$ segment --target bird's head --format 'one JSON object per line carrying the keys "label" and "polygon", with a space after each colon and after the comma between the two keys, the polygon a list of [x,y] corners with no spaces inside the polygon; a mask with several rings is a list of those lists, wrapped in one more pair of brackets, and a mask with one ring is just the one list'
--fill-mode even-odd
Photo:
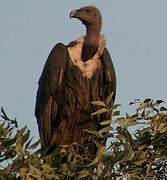
{"label": "bird's head", "polygon": [[79,9],[73,10],[70,12],[70,18],[74,18],[78,19],[87,27],[91,26],[95,26],[97,25],[101,27],[102,21],[101,15],[99,10],[96,7],[92,6],[85,6],[87,7],[83,7]]}

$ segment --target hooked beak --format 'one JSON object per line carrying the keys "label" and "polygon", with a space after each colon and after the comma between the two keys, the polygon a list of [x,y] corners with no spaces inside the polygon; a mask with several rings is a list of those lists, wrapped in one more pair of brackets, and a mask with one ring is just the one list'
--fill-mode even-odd
{"label": "hooked beak", "polygon": [[70,18],[75,18],[77,14],[77,10],[72,10],[70,13]]}

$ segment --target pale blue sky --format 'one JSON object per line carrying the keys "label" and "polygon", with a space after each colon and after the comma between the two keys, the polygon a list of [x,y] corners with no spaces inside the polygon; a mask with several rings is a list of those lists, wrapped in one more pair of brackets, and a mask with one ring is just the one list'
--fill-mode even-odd
{"label": "pale blue sky", "polygon": [[9,0],[0,0],[0,91],[0,106],[3,106],[7,112],[12,117],[17,117],[20,126],[27,124],[32,131],[32,135],[38,136],[37,124],[34,115],[35,98],[36,94],[38,80],[47,57],[52,48],[56,43],[61,42],[66,44],[85,33],[84,27],[79,21],[69,19],[69,12],[73,9],[81,7],[84,5],[95,5],[101,10],[103,18],[103,31],[107,42],[107,46],[113,59],[117,76],[118,87],[117,90],[117,102],[122,103],[122,111],[128,111],[128,103],[135,98],[139,98],[143,99],[147,97],[166,100],[167,88],[166,78],[167,56],[167,9],[167,0],[109,0],[99,1],[95,0],[73,1],[62,0],[58,2],[54,0],[17,0],[13,1]]}

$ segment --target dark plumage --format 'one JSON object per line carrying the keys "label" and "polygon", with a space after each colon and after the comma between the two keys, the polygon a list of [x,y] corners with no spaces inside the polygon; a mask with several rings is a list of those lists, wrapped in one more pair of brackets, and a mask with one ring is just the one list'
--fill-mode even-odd
{"label": "dark plumage", "polygon": [[[90,102],[97,100],[103,100],[112,92],[114,92],[113,101],[115,97],[116,87],[116,80],[115,73],[111,58],[107,49],[105,46],[105,42],[103,38],[100,34],[102,24],[101,15],[98,9],[91,6],[90,6],[71,11],[70,17],[79,19],[86,27],[86,36],[71,42],[67,46],[59,42],[52,50],[46,62],[41,76],[39,80],[39,86],[37,92],[35,114],[37,119],[40,136],[43,141],[43,146],[48,147],[51,145],[56,145],[69,144],[76,142],[83,144],[85,136],[83,129],[98,130],[99,126],[98,117],[91,117],[90,115],[93,110]],[[107,115],[103,118],[107,119]]]}

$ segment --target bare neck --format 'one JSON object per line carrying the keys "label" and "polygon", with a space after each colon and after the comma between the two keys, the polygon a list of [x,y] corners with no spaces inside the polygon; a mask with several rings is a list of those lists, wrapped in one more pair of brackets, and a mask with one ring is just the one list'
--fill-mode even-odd
{"label": "bare neck", "polygon": [[87,26],[86,29],[86,34],[82,50],[82,57],[83,61],[87,61],[89,58],[93,57],[96,52],[98,48],[99,41],[100,35],[101,26],[93,25],[95,26],[91,25],[93,26]]}
{"label": "bare neck", "polygon": [[99,25],[89,25],[91,26],[87,26],[86,29],[86,33],[85,40],[84,44],[86,45],[90,45],[93,46],[98,47],[98,46],[100,35],[101,26]]}

